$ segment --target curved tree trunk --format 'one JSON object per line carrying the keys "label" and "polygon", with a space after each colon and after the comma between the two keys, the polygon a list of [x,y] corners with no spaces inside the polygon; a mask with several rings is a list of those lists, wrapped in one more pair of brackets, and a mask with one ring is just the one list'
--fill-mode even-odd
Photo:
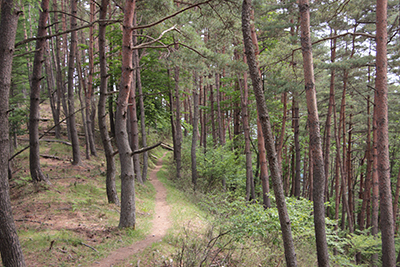
{"label": "curved tree trunk", "polygon": [[[74,79],[75,59],[77,55],[77,32],[73,31],[71,34],[71,39],[69,59],[68,66],[68,101],[69,123],[71,136],[71,140],[73,153],[73,159],[72,164],[77,165],[81,163],[81,160],[79,144],[79,139],[75,121],[74,92]],[[76,17],[77,11],[77,0],[71,0],[71,11],[72,15],[70,20],[71,26],[71,30],[77,27]]]}
{"label": "curved tree trunk", "polygon": [[[106,172],[106,189],[108,202],[111,203],[119,204],[119,201],[116,188],[115,182],[116,168],[113,153],[113,149],[107,127],[106,118],[106,110],[107,88],[107,64],[105,46],[106,48],[106,40],[105,36],[106,30],[106,22],[99,22],[99,47],[100,69],[100,74],[101,78],[100,85],[100,94],[98,106],[98,121],[100,132],[101,138],[105,152],[107,169]],[[104,20],[106,19],[108,4],[109,6],[109,0],[102,0],[100,8],[100,20]]]}
{"label": "curved tree trunk", "polygon": [[0,208],[1,212],[0,221],[0,250],[3,266],[24,267],[25,265],[24,258],[17,234],[12,212],[12,208],[9,193],[8,170],[9,148],[9,123],[8,119],[9,105],[9,96],[11,80],[11,74],[14,48],[18,19],[20,12],[13,0],[2,0],[1,4],[0,39],[0,57],[2,60],[2,65],[0,69],[0,149]]}
{"label": "curved tree trunk", "polygon": [[250,18],[251,0],[244,0],[242,7],[242,29],[246,56],[255,95],[264,137],[265,141],[266,149],[268,153],[268,157],[271,174],[280,222],[285,253],[285,257],[287,266],[297,266],[297,261],[291,231],[291,225],[287,210],[280,172],[276,156],[273,134],[272,133],[269,116],[265,101],[265,97],[262,88],[261,78],[259,74],[251,36]]}
{"label": "curved tree trunk", "polygon": [[136,221],[135,202],[135,193],[134,170],[131,148],[129,144],[127,128],[127,114],[128,100],[132,83],[133,70],[132,61],[133,52],[131,48],[133,47],[132,30],[132,24],[135,11],[135,0],[126,0],[124,11],[122,48],[122,68],[120,89],[118,97],[115,128],[116,126],[116,140],[120,157],[121,169],[121,209],[119,227],[124,228],[128,227],[135,228]]}
{"label": "curved tree trunk", "polygon": [[312,49],[310,31],[310,9],[308,0],[300,0],[299,3],[301,31],[301,42],[303,58],[304,70],[305,88],[307,101],[310,137],[310,147],[312,152],[313,162],[313,166],[309,167],[313,169],[313,193],[314,219],[316,239],[318,263],[319,266],[329,266],[329,256],[326,238],[325,225],[325,209],[324,202],[325,180],[324,162],[323,159],[319,123],[319,119],[317,106],[313,64]]}
{"label": "curved tree trunk", "polygon": [[[36,43],[36,50],[34,58],[31,87],[30,100],[29,130],[29,138],[30,148],[29,161],[31,177],[34,182],[46,181],[49,182],[43,173],[40,166],[39,143],[39,123],[40,117],[39,112],[40,94],[40,90],[42,78],[42,67],[44,60],[44,54],[46,47],[46,39],[38,39]],[[49,12],[49,0],[44,0],[42,1],[38,27],[38,32],[37,36],[46,36],[46,28]]]}

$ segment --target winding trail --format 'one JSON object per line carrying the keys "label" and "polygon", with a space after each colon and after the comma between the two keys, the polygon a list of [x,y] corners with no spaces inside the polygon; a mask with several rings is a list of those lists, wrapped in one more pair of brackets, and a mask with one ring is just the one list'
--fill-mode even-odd
{"label": "winding trail", "polygon": [[165,235],[171,224],[168,217],[170,213],[170,208],[166,201],[166,189],[162,183],[158,180],[156,174],[161,169],[163,160],[167,152],[165,152],[161,158],[157,160],[156,166],[150,173],[149,177],[149,181],[152,183],[156,190],[155,209],[154,213],[154,217],[152,221],[153,225],[152,229],[150,233],[145,239],[138,241],[130,246],[121,248],[112,252],[108,257],[102,260],[95,263],[95,266],[105,267],[109,267],[120,263],[131,255],[135,254],[149,246],[153,243],[161,240]]}

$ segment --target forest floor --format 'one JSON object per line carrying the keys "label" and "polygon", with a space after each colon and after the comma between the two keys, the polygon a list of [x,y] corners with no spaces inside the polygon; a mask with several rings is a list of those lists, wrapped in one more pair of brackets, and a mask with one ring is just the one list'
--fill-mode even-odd
{"label": "forest floor", "polygon": [[[160,148],[150,151],[148,182],[135,185],[136,197],[136,229],[118,229],[120,206],[106,202],[105,179],[106,165],[100,142],[97,142],[98,156],[85,159],[83,145],[81,147],[82,163],[76,167],[71,164],[72,150],[64,135],[62,140],[57,140],[50,134],[43,138],[40,143],[41,167],[43,172],[49,179],[51,184],[32,184],[29,169],[29,148],[13,159],[13,176],[10,180],[10,195],[14,218],[27,266],[132,266],[132,256],[138,254],[134,260],[136,267],[141,261],[140,266],[159,266],[165,255],[170,255],[175,250],[170,241],[182,228],[176,224],[185,224],[186,218],[180,217],[180,211],[176,211],[170,216],[172,208],[179,201],[183,201],[178,210],[188,205],[183,196],[170,185],[168,191],[178,195],[177,200],[167,201],[167,189],[163,184],[168,184],[166,171],[161,169],[169,154]],[[40,130],[42,132],[51,127],[51,112],[46,106],[42,106]],[[19,147],[13,153],[28,145],[28,135],[18,136]],[[170,233],[162,245],[155,245],[167,234],[167,230],[172,227]],[[119,169],[117,166],[117,190],[120,197]],[[163,182],[159,181],[157,177],[162,172]],[[85,137],[80,136],[81,146]],[[116,166],[120,165],[116,157]],[[159,251],[166,252],[162,256]],[[149,249],[143,254],[145,248]]]}
{"label": "forest floor", "polygon": [[164,152],[163,156],[157,161],[156,166],[151,172],[149,176],[149,180],[154,187],[156,191],[154,216],[152,222],[152,228],[150,234],[143,239],[129,246],[120,248],[111,252],[109,256],[102,260],[95,262],[95,264],[101,267],[106,267],[115,266],[115,264],[120,263],[127,259],[134,254],[135,254],[154,243],[162,240],[162,239],[166,234],[171,225],[171,222],[169,218],[170,212],[170,208],[166,200],[167,191],[163,184],[157,179],[157,172],[161,169],[164,158],[167,152]]}

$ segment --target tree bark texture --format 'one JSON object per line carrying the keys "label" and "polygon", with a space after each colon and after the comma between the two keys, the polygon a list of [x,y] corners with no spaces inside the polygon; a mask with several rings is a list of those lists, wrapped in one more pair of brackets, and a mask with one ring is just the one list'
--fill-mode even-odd
{"label": "tree bark texture", "polygon": [[117,105],[116,120],[115,126],[116,128],[116,140],[120,157],[121,171],[121,209],[119,227],[122,228],[135,228],[136,219],[135,206],[135,192],[134,169],[131,149],[128,138],[127,126],[128,100],[132,84],[133,72],[132,57],[133,59],[133,42],[132,35],[133,19],[135,11],[135,0],[126,0],[124,11],[123,28],[122,51],[122,68],[120,88]]}
{"label": "tree bark texture", "polygon": [[[330,79],[330,93],[328,109],[325,125],[325,129],[324,154],[324,166],[326,181],[325,187],[325,191],[326,201],[329,201],[328,185],[328,181],[330,164],[330,157],[331,135],[331,120],[333,108],[335,93],[335,71],[336,70],[332,69]],[[331,62],[334,63],[336,58],[336,37],[331,42]]]}
{"label": "tree bark texture", "polygon": [[246,199],[247,201],[256,199],[255,198],[254,183],[252,165],[252,159],[250,139],[250,126],[249,122],[248,101],[248,94],[247,75],[246,71],[243,75],[243,79],[239,79],[240,90],[241,92],[241,98],[242,120],[244,133],[245,143],[246,168]]}
{"label": "tree bark texture", "polygon": [[[93,92],[93,86],[94,64],[94,32],[93,34],[94,25],[89,28],[89,46],[88,50],[89,64],[88,83],[85,91],[86,121],[86,125],[88,136],[88,141],[90,150],[90,154],[97,157],[97,152],[95,146],[95,141],[93,128],[94,124],[94,119],[93,121],[91,116],[92,112]],[[90,0],[90,22],[92,23],[94,20],[95,8],[95,4],[94,0]]]}
{"label": "tree bark texture", "polygon": [[9,105],[9,95],[11,83],[11,74],[15,39],[18,21],[20,13],[16,5],[16,1],[8,0],[2,0],[1,5],[0,36],[0,57],[1,61],[0,76],[0,166],[0,250],[3,266],[24,267],[25,265],[24,257],[18,237],[12,213],[12,209],[9,192],[8,165],[9,156],[9,123],[8,119]]}
{"label": "tree bark texture", "polygon": [[[100,93],[98,107],[98,121],[100,132],[101,139],[103,144],[106,160],[106,189],[108,202],[111,203],[119,204],[119,199],[117,193],[115,181],[116,169],[115,162],[113,154],[113,149],[110,137],[108,133],[106,118],[106,111],[107,89],[107,63],[105,47],[106,47],[106,22],[99,22],[99,42],[100,74],[101,78],[100,83]],[[100,8],[100,20],[106,19],[108,4],[109,6],[109,0],[102,0]]]}
{"label": "tree bark texture", "polygon": [[180,70],[179,66],[175,66],[174,72],[175,86],[175,96],[176,106],[175,104],[176,112],[176,121],[175,125],[176,143],[174,149],[175,151],[176,149],[176,166],[177,176],[178,182],[181,177],[181,153],[182,139],[181,118],[180,107],[179,86],[179,74]]}
{"label": "tree bark texture", "polygon": [[392,197],[390,175],[389,153],[388,130],[388,97],[387,74],[387,0],[377,0],[376,19],[376,45],[377,49],[376,56],[376,77],[375,81],[376,95],[376,114],[377,128],[376,132],[377,138],[378,164],[377,168],[379,179],[380,211],[380,226],[382,235],[382,266],[395,266],[396,262],[396,254],[395,250],[393,216]]}
{"label": "tree bark texture", "polygon": [[[137,86],[139,97],[140,117],[141,129],[142,143],[142,147],[147,147],[147,137],[146,133],[145,114],[144,99],[141,80],[140,62],[139,55],[139,51],[135,49],[134,54],[135,52],[136,68],[136,76]],[[143,161],[142,176],[142,180],[144,183],[147,179],[148,165],[148,153],[147,151],[143,153]],[[134,37],[134,41],[135,39],[137,37]]]}
{"label": "tree bark texture", "polygon": [[251,34],[250,18],[251,0],[244,0],[242,7],[242,30],[246,56],[255,95],[264,137],[269,163],[276,201],[280,222],[285,253],[285,257],[287,266],[297,266],[296,254],[294,248],[293,239],[291,231],[291,225],[287,210],[280,172],[276,156],[273,134],[272,133],[269,116],[265,101],[265,97],[262,88],[262,82],[259,74],[252,41]]}
{"label": "tree bark texture", "polygon": [[310,146],[313,158],[313,189],[314,219],[316,238],[318,265],[321,266],[329,266],[329,258],[325,228],[325,210],[324,203],[325,175],[320,133],[319,120],[316,97],[316,92],[314,78],[314,74],[312,50],[310,31],[310,9],[308,0],[300,0],[299,3],[300,16],[301,34],[301,43],[302,49],[304,70],[305,88],[307,101],[310,139]]}
{"label": "tree bark texture", "polygon": [[[29,130],[29,142],[30,146],[29,161],[31,177],[34,182],[46,181],[49,182],[43,173],[40,166],[39,145],[39,123],[40,117],[39,113],[40,93],[42,78],[42,68],[44,60],[44,55],[46,47],[46,39],[38,39],[36,43],[36,50],[34,58],[31,87],[30,100]],[[41,8],[38,25],[38,32],[37,36],[45,36],[47,33],[46,28],[49,12],[49,0],[43,0],[41,4]]]}
{"label": "tree bark texture", "polygon": [[[71,34],[70,52],[69,56],[68,69],[68,101],[69,123],[71,136],[71,140],[73,153],[73,159],[72,164],[77,165],[81,163],[81,158],[80,153],[78,132],[76,126],[74,110],[75,110],[74,103],[74,77],[75,63],[75,59],[77,55],[77,32],[73,31]],[[77,21],[76,17],[77,13],[77,0],[71,0],[71,13],[72,15],[70,19],[71,29],[77,28]]]}
{"label": "tree bark texture", "polygon": [[[139,149],[139,134],[137,114],[136,97],[136,87],[137,83],[136,76],[137,78],[136,72],[137,64],[138,60],[136,60],[137,53],[136,55],[137,49],[132,54],[132,58],[133,62],[132,63],[133,69],[132,80],[132,84],[130,88],[130,93],[128,103],[129,103],[128,108],[128,114],[130,130],[130,140],[132,152]],[[136,180],[143,185],[143,180],[142,180],[140,163],[139,154],[134,154],[133,157],[133,161]],[[132,42],[135,46],[135,39],[132,34],[133,41]],[[134,17],[133,25],[135,25],[135,19]]]}

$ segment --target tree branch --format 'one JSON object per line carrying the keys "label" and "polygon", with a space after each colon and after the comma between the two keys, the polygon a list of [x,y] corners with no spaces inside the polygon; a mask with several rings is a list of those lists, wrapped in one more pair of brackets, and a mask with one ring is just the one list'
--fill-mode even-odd
{"label": "tree branch", "polygon": [[[69,33],[75,31],[81,30],[92,26],[100,22],[106,22],[109,24],[117,23],[121,23],[123,21],[121,20],[97,20],[90,23],[86,24],[76,28],[67,30],[62,32],[55,33],[55,34],[29,38],[21,41],[15,44],[15,47],[26,44],[27,43],[41,39],[50,39],[54,37]],[[208,1],[201,2],[190,6],[176,12],[155,22],[145,25],[132,27],[131,29],[133,30],[149,28],[159,24],[171,18],[176,16],[181,13],[192,8],[205,4],[209,3],[214,0],[206,0]]]}

